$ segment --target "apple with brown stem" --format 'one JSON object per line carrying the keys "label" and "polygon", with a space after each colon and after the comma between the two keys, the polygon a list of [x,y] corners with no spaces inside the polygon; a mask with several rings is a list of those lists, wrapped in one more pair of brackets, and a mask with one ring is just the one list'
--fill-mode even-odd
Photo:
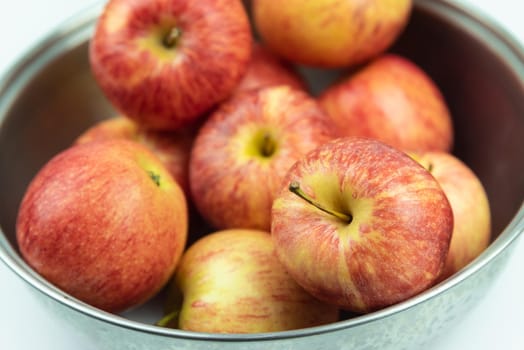
{"label": "apple with brown stem", "polygon": [[450,205],[438,183],[429,172],[404,153],[377,140],[358,138],[340,138],[321,146],[309,153],[291,168],[284,183],[284,187],[273,203],[271,231],[279,258],[292,277],[307,291],[322,301],[336,305],[345,310],[362,313],[373,311],[403,301],[430,287],[441,273],[449,247],[453,226],[453,217]]}
{"label": "apple with brown stem", "polygon": [[251,54],[252,36],[247,13],[240,0],[201,0],[197,1],[181,0],[109,0],[96,24],[95,32],[90,43],[90,63],[92,71],[103,92],[120,112],[148,128],[163,129],[175,129],[190,124],[229,96],[244,74]]}
{"label": "apple with brown stem", "polygon": [[315,100],[302,90],[297,90],[285,85],[267,87],[238,94],[218,108],[201,127],[195,139],[190,158],[189,175],[193,202],[203,217],[216,229],[235,228],[248,228],[269,230],[271,205],[289,168],[300,158],[308,152],[331,139],[333,135],[332,124]]}

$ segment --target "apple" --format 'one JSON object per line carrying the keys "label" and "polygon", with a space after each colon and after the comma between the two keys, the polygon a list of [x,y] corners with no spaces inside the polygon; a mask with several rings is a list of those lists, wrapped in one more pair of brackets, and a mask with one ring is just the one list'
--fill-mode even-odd
{"label": "apple", "polygon": [[89,142],[116,139],[123,139],[138,142],[145,146],[158,157],[181,187],[185,194],[189,197],[189,187],[188,170],[189,156],[195,131],[188,129],[173,131],[166,131],[145,129],[131,119],[120,115],[97,122],[86,130],[76,138],[74,142],[78,144]]}
{"label": "apple", "polygon": [[288,85],[294,88],[307,90],[307,85],[304,79],[298,73],[292,65],[287,62],[280,59],[260,43],[253,43],[252,56],[246,72],[234,91],[236,93],[252,89],[276,85]]}
{"label": "apple", "polygon": [[405,153],[374,139],[349,137],[336,139],[321,146],[306,155],[291,168],[284,182],[284,186],[274,201],[272,212],[271,232],[279,259],[293,278],[307,291],[320,300],[333,304],[345,310],[360,313],[370,312],[408,299],[431,286],[441,273],[449,247],[453,226],[453,214],[445,194],[433,176]]}
{"label": "apple", "polygon": [[403,56],[392,54],[384,54],[360,69],[353,75],[349,75],[326,89],[317,99],[336,125],[340,136],[355,136],[375,138],[397,148],[407,151],[422,151],[431,150],[450,151],[453,143],[453,128],[451,116],[444,98],[435,82],[416,64]]}
{"label": "apple", "polygon": [[413,155],[414,159],[427,168],[440,184],[450,203],[453,212],[454,226],[449,250],[444,268],[439,280],[444,280],[463,268],[484,251],[490,243],[491,233],[491,218],[489,201],[482,183],[470,167],[454,155],[444,152],[432,151],[434,152],[425,152]]}
{"label": "apple", "polygon": [[222,105],[209,117],[197,133],[190,156],[189,170],[190,188],[193,202],[202,216],[216,229],[237,228],[247,228],[269,230],[271,205],[289,168],[306,153],[331,139],[334,132],[328,118],[318,105],[316,100],[303,91],[294,89],[287,85],[281,85],[252,90],[237,95]]}
{"label": "apple", "polygon": [[386,51],[402,32],[409,19],[412,7],[412,0],[299,0],[275,1],[253,0],[251,6],[253,15],[254,27],[264,43],[272,50],[289,61],[303,65],[328,68],[354,66]]}
{"label": "apple", "polygon": [[173,273],[185,247],[187,235],[187,207],[183,192],[160,161],[145,147],[135,142],[120,140],[111,140],[71,146],[58,154],[44,165],[29,184],[20,206],[16,224],[17,241],[23,258],[37,272],[50,282],[67,293],[91,305],[110,312],[119,312],[143,303],[157,293],[167,282]]}
{"label": "apple", "polygon": [[240,0],[202,0],[198,1],[178,0],[109,0],[98,20],[89,47],[90,66],[98,84],[109,100],[121,113],[149,128],[173,130],[192,123],[218,103],[227,98],[245,73],[251,55],[252,37],[250,25],[245,8]]}
{"label": "apple", "polygon": [[189,247],[180,261],[171,290],[174,301],[166,317],[159,322],[160,325],[191,331],[217,333],[249,333],[272,332],[304,328],[335,322],[338,318],[338,308],[319,301],[304,291],[288,274],[276,256],[273,241],[268,232],[246,229],[232,229],[214,232],[202,238]]}

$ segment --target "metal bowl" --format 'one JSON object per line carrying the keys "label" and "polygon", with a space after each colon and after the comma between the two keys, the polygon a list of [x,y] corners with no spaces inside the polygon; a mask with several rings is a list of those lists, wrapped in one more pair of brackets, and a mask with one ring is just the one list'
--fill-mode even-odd
{"label": "metal bowl", "polygon": [[[20,256],[15,237],[15,223],[18,206],[27,185],[39,168],[56,153],[69,146],[75,137],[96,121],[113,115],[114,111],[102,94],[91,76],[87,53],[87,45],[102,3],[71,19],[34,48],[0,80],[0,230],[0,257],[17,275],[31,286],[35,296],[59,318],[81,330],[106,349],[284,349],[367,349],[418,348],[458,320],[482,296],[506,261],[515,240],[524,230],[524,161],[524,50],[502,30],[483,18],[447,1],[415,1],[415,7],[409,25],[392,50],[412,59],[429,73],[441,88],[453,114],[456,134],[455,154],[466,162],[477,174],[485,186],[491,203],[493,231],[492,243],[485,252],[460,272],[429,290],[406,301],[373,313],[347,319],[328,325],[300,330],[250,335],[229,335],[194,333],[154,326],[151,321],[156,305],[154,300],[141,308],[119,315],[109,314],[78,301],[47,282],[31,269]],[[314,87],[318,89],[332,78],[316,71],[306,71]]]}

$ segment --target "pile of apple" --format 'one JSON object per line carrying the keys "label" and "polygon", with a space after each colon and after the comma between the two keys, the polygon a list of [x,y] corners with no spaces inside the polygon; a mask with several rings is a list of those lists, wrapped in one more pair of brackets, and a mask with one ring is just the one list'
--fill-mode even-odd
{"label": "pile of apple", "polygon": [[[262,0],[109,0],[97,23],[89,48],[93,75],[119,115],[92,126],[71,145],[46,163],[29,185],[18,212],[17,234],[20,250],[27,262],[47,280],[84,302],[113,313],[143,304],[165,287],[169,290],[165,313],[158,325],[203,332],[268,332],[308,327],[338,321],[341,309],[358,314],[374,311],[410,298],[457,272],[484,250],[490,239],[490,207],[481,183],[470,168],[451,153],[453,142],[452,118],[438,87],[420,67],[405,57],[387,52],[408,22],[412,6],[411,0],[288,0],[284,1]],[[310,66],[327,71],[343,68],[344,76],[315,96],[298,67]]]}

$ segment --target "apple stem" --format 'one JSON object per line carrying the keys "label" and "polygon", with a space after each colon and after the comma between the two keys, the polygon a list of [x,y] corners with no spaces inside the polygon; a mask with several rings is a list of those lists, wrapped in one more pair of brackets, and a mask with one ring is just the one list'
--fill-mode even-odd
{"label": "apple stem", "polygon": [[300,184],[296,181],[292,181],[289,186],[289,190],[310,204],[327,213],[339,219],[348,223],[351,223],[352,219],[352,216],[330,209],[325,208],[324,206],[319,203],[315,201],[309,196],[300,188]]}
{"label": "apple stem", "polygon": [[164,316],[158,321],[154,324],[161,327],[167,327],[176,328],[173,324],[173,322],[177,320],[179,314],[179,310],[176,310],[169,313]]}
{"label": "apple stem", "polygon": [[174,27],[169,30],[169,31],[163,40],[163,44],[168,48],[172,48],[176,46],[181,36],[182,32],[178,27]]}
{"label": "apple stem", "polygon": [[148,174],[153,181],[158,186],[160,186],[160,175],[152,171],[148,171]]}
{"label": "apple stem", "polygon": [[266,132],[263,137],[262,143],[262,147],[261,152],[264,157],[268,157],[272,155],[275,151],[275,144],[273,140],[272,139],[270,134]]}

